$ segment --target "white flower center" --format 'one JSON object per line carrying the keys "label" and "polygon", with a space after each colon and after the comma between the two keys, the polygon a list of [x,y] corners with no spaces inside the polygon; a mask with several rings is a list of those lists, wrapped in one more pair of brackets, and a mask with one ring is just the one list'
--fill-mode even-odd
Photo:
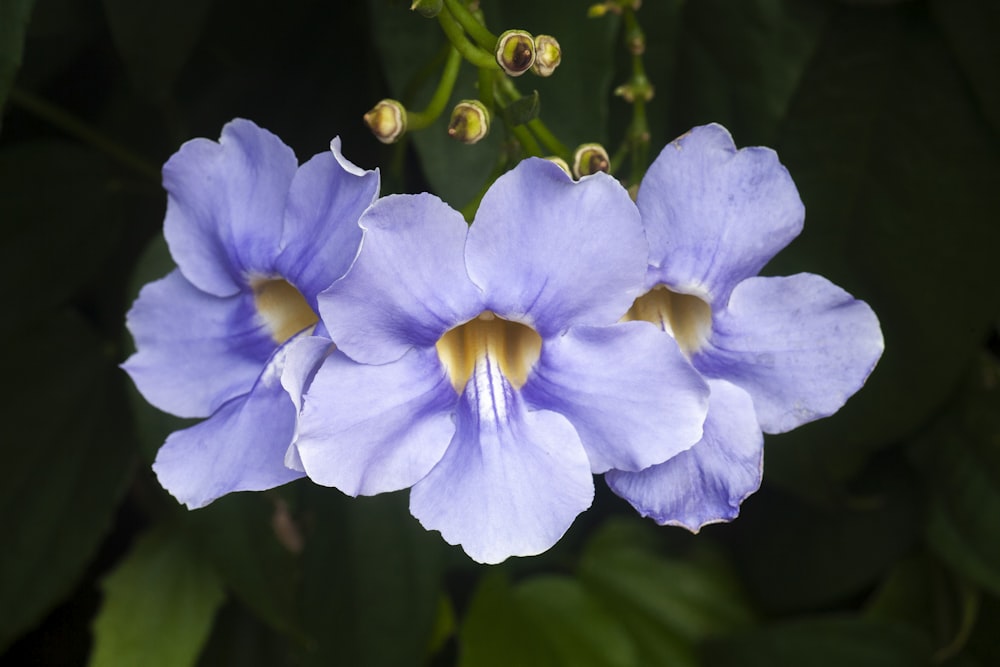
{"label": "white flower center", "polygon": [[274,341],[280,345],[297,333],[315,325],[319,319],[304,297],[292,284],[281,278],[254,277],[249,281],[253,292],[256,309],[268,328]]}
{"label": "white flower center", "polygon": [[707,340],[711,331],[712,317],[711,308],[708,303],[696,296],[674,292],[661,283],[636,300],[623,319],[625,321],[641,320],[651,322],[674,337],[683,353],[689,358],[700,349]]}
{"label": "white flower center", "polygon": [[456,391],[461,394],[479,362],[489,362],[497,365],[506,379],[516,390],[524,385],[532,368],[540,356],[542,340],[538,333],[529,326],[500,318],[490,311],[485,311],[477,317],[446,332],[436,343],[436,350]]}

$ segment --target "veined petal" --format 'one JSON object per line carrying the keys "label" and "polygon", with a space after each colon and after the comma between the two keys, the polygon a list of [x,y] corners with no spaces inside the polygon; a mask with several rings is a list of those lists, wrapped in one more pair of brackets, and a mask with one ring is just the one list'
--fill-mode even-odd
{"label": "veined petal", "polygon": [[432,347],[446,330],[474,317],[483,310],[481,293],[469,279],[465,268],[464,247],[468,227],[460,214],[432,194],[391,195],[378,200],[360,219],[364,234],[361,249],[349,272],[319,296],[320,313],[337,347],[356,361],[379,364],[396,360],[413,347]]}
{"label": "veined petal", "polygon": [[356,256],[363,233],[357,222],[361,215],[377,198],[379,186],[378,171],[361,171],[340,155],[340,143],[338,138],[332,142],[331,151],[316,155],[299,168],[290,185],[280,249],[276,262],[277,273],[283,275],[298,288],[313,309],[317,310],[317,295],[345,273]]}
{"label": "veined petal", "polygon": [[882,354],[884,343],[878,320],[871,308],[821,276],[810,274],[798,274],[790,277],[759,277],[748,279],[735,288],[726,308],[715,314],[709,342],[691,359],[696,368],[707,376],[727,379],[751,394],[761,429],[769,433],[784,432],[810,421],[833,414],[862,386]]}
{"label": "veined petal", "polygon": [[498,315],[533,326],[544,338],[575,325],[605,325],[617,322],[641,291],[649,252],[637,211],[626,190],[613,178],[600,172],[576,183],[551,161],[530,158],[499,178],[485,194],[469,232],[466,256],[470,278],[488,295],[487,307]]}
{"label": "veined petal", "polygon": [[761,481],[763,460],[763,436],[757,423],[752,401],[745,391],[723,380],[708,380],[711,393],[709,410],[703,438],[693,447],[662,463],[638,472],[609,471],[605,479],[613,491],[628,501],[643,516],[652,517],[659,525],[677,525],[696,532],[704,525],[731,520],[738,516],[741,502],[758,489]]}
{"label": "veined petal", "polygon": [[455,434],[442,460],[411,491],[410,512],[429,530],[439,530],[447,543],[460,544],[470,557],[482,563],[498,563],[509,557],[533,555],[545,551],[558,541],[578,515],[589,507],[593,498],[593,482],[587,457],[573,426],[563,416],[550,411],[529,411],[522,399],[493,364],[483,363],[471,377],[459,403]]}
{"label": "veined petal", "polygon": [[432,349],[411,351],[395,362],[374,366],[355,363],[338,351],[327,357],[317,372],[304,396],[295,446],[308,477],[319,484],[336,487],[348,495],[371,495],[406,488],[424,477],[441,458],[455,431],[452,416],[458,397]]}
{"label": "veined petal", "polygon": [[731,291],[741,280],[756,275],[770,259],[800,233],[804,219],[804,208],[793,181],[773,150],[761,146],[737,150],[729,132],[720,125],[712,124],[693,129],[664,148],[643,178],[637,199],[650,247],[650,272],[648,287],[661,282],[675,291],[698,295],[714,306],[723,304]]}
{"label": "veined petal", "polygon": [[187,279],[200,289],[216,296],[231,296],[242,288],[248,273],[271,271],[276,250],[280,247],[286,199],[298,165],[295,155],[278,137],[246,120],[237,119],[224,126],[219,143],[204,139],[188,140],[163,167],[163,183],[169,195],[163,230],[172,256]]}
{"label": "veined petal", "polygon": [[683,356],[672,338],[646,322],[629,322],[607,327],[573,327],[563,335],[546,340],[538,363],[521,392],[530,407],[558,412],[568,418],[577,431],[586,450],[593,473],[602,473],[612,468],[636,471],[664,461],[689,448],[702,437],[702,427],[708,406],[708,389],[704,381]]}
{"label": "veined petal", "polygon": [[181,417],[205,417],[215,412],[223,403],[249,392],[276,346],[268,330],[257,316],[252,296],[243,293],[228,297],[216,297],[201,291],[186,280],[178,269],[163,278],[145,286],[127,316],[127,326],[134,338],[137,350],[123,365],[144,397],[156,407]]}
{"label": "veined petal", "polygon": [[171,434],[158,452],[153,468],[162,486],[190,509],[202,507],[230,492],[249,490],[266,490],[301,477],[302,473],[285,467],[283,461],[292,437],[295,423],[295,409],[279,380],[284,358],[283,350],[278,350],[272,358],[249,394],[235,398],[221,407],[212,417],[192,427]]}

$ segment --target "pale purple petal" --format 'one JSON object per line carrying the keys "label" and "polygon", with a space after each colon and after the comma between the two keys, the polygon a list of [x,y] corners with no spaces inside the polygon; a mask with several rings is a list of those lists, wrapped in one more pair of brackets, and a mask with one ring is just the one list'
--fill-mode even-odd
{"label": "pale purple petal", "polygon": [[192,427],[171,434],[158,452],[153,468],[162,486],[180,502],[192,509],[202,507],[229,492],[266,490],[301,477],[303,473],[286,468],[283,461],[292,437],[295,423],[295,408],[279,380],[284,357],[280,349],[268,364],[257,383],[248,395],[237,397],[224,405],[208,419]]}
{"label": "pale purple petal", "polygon": [[547,160],[529,159],[498,179],[483,198],[469,233],[466,255],[470,277],[488,296],[488,307],[500,315],[532,326],[545,338],[573,325],[605,325],[617,322],[640,293],[646,269],[647,246],[637,211],[626,190],[614,179],[601,172],[576,183],[558,167]]}
{"label": "pale purple petal", "polygon": [[869,306],[819,275],[799,274],[788,277],[759,277],[746,280],[734,290],[725,309],[714,314],[712,331],[707,345],[691,358],[695,367],[707,376],[727,379],[747,391],[752,397],[761,429],[769,433],[784,432],[810,421],[833,414],[862,386],[882,354],[884,342],[877,318]]}
{"label": "pale purple petal", "polygon": [[730,292],[741,280],[756,275],[770,259],[800,233],[804,219],[804,208],[793,181],[773,150],[761,146],[737,150],[728,131],[720,125],[714,124],[695,128],[665,147],[643,178],[637,200],[650,246],[650,284],[662,283],[677,291],[699,295],[713,305],[722,305]]}
{"label": "pale purple petal", "polygon": [[[284,348],[285,358],[280,380],[282,385],[291,399],[297,416],[300,412],[303,404],[303,396],[325,358],[335,349],[329,338],[319,336],[300,335],[286,343]],[[294,442],[298,437],[298,419],[296,425],[292,443],[286,452],[285,465],[290,468],[304,473],[304,467]]]}
{"label": "pale purple petal", "polygon": [[476,316],[482,309],[482,295],[469,279],[465,268],[464,247],[468,227],[460,214],[432,194],[391,195],[378,200],[361,219],[364,235],[360,252],[349,272],[319,297],[320,314],[338,348],[355,360],[367,363],[383,363],[397,359],[412,347],[432,347],[445,331]]}
{"label": "pale purple petal", "polygon": [[612,490],[632,504],[642,516],[652,517],[659,525],[678,525],[695,532],[705,525],[734,519],[738,515],[741,502],[758,489],[761,481],[763,460],[763,439],[749,395],[738,387],[722,380],[710,380],[711,398],[704,436],[694,447],[660,464],[639,472],[609,471],[605,478]]}
{"label": "pale purple petal", "polygon": [[164,278],[145,286],[127,316],[127,326],[135,340],[137,351],[123,365],[146,400],[160,409],[182,417],[207,417],[232,398],[249,392],[276,345],[265,324],[257,318],[252,296],[243,294],[222,298],[204,293],[189,283],[177,269]]}
{"label": "pale purple petal", "polygon": [[495,367],[481,368],[469,381],[458,408],[457,429],[444,457],[432,471],[412,488],[410,499],[411,512],[427,530],[439,530],[447,543],[460,544],[470,557],[482,563],[498,563],[509,557],[533,555],[547,550],[560,539],[576,517],[590,506],[593,498],[593,481],[587,456],[572,425],[561,415],[546,411],[531,411]]}
{"label": "pale purple petal", "polygon": [[567,417],[576,429],[586,450],[594,473],[602,473],[612,468],[623,470],[640,470],[661,462],[689,448],[700,439],[708,403],[708,390],[705,383],[680,352],[674,339],[646,322],[628,322],[608,327],[573,327],[563,335],[545,341],[540,359],[521,392],[530,406],[557,412]]}
{"label": "pale purple petal", "polygon": [[433,350],[412,350],[397,361],[377,366],[357,364],[339,352],[331,353],[316,373],[304,397],[295,446],[305,470],[312,480],[322,485],[335,487],[349,495],[370,495],[406,488],[425,476],[440,459],[455,431],[452,415],[458,398]]}
{"label": "pale purple petal", "polygon": [[217,296],[231,296],[244,287],[247,273],[271,271],[280,244],[287,195],[298,165],[295,154],[274,135],[245,120],[237,119],[224,126],[219,143],[202,138],[188,141],[163,167],[163,184],[169,194],[164,231],[172,256],[187,279],[201,290]]}
{"label": "pale purple petal", "polygon": [[340,156],[340,139],[334,139],[330,151],[315,156],[300,167],[291,182],[279,255],[276,247],[276,272],[286,278],[298,288],[313,309],[317,309],[316,296],[345,273],[356,256],[363,232],[357,222],[363,212],[376,200],[379,186],[378,171],[363,172]]}

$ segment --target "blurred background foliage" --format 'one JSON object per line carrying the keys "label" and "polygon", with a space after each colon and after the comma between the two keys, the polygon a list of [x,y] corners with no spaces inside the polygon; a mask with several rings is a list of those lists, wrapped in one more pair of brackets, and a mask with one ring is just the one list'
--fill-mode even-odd
{"label": "blurred background foliage", "polygon": [[[160,235],[165,203],[158,168],[187,138],[217,137],[226,120],[244,116],[280,135],[304,160],[341,135],[346,156],[363,168],[381,167],[385,193],[431,190],[461,208],[483,190],[508,142],[502,127],[475,147],[448,139],[441,122],[395,146],[379,145],[360,121],[364,112],[385,95],[425,101],[436,77],[414,86],[444,43],[438,27],[393,0],[350,2],[234,0],[0,0],[0,282],[3,288],[0,502],[0,664],[181,665],[738,666],[809,665],[986,667],[1000,664],[1000,319],[1000,3],[984,0],[648,0],[637,14],[648,43],[644,63],[657,94],[648,107],[652,155],[693,125],[721,121],[739,144],[774,146],[793,175],[807,208],[806,232],[768,266],[766,273],[820,272],[871,304],[882,320],[887,352],[867,385],[838,415],[767,440],[764,485],[733,524],[710,526],[696,536],[639,519],[599,481],[596,502],[550,553],[481,567],[409,517],[405,492],[358,500],[300,481],[268,493],[231,495],[202,510],[186,512],[158,486],[148,467],[166,433],[184,424],[147,407],[117,366],[131,350],[123,316],[140,285],[171,268]],[[518,79],[522,94],[538,89],[543,121],[567,144],[601,140],[613,152],[624,139],[632,109],[612,91],[630,76],[619,18],[587,19],[587,0],[482,0],[489,27],[555,34],[564,48],[563,64],[550,79]],[[473,69],[464,66],[454,98],[475,96]]]}

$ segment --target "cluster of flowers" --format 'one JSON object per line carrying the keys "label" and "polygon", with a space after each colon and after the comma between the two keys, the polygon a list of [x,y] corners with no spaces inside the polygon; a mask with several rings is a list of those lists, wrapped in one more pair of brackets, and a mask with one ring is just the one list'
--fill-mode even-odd
{"label": "cluster of flowers", "polygon": [[220,141],[188,141],[162,170],[169,201],[163,231],[178,269],[144,288],[127,317],[138,351],[123,365],[149,403],[178,416],[209,418],[169,436],[153,464],[160,483],[181,502],[196,509],[232,491],[268,489],[303,476],[356,497],[410,488],[411,513],[480,563],[539,553],[551,547],[593,500],[595,473],[646,517],[697,531],[703,524],[734,519],[741,502],[761,484],[763,437],[836,412],[862,385],[884,349],[878,319],[867,305],[816,274],[760,278],[760,269],[801,231],[805,210],[789,174],[769,148],[736,149],[728,132],[718,124],[696,128],[667,146],[644,177],[635,202],[615,179],[601,172],[575,181],[550,160],[528,159],[497,180],[485,195],[472,224],[433,194],[379,196],[379,172],[362,170],[342,157],[339,143],[301,165],[281,140],[245,119],[226,124]]}

